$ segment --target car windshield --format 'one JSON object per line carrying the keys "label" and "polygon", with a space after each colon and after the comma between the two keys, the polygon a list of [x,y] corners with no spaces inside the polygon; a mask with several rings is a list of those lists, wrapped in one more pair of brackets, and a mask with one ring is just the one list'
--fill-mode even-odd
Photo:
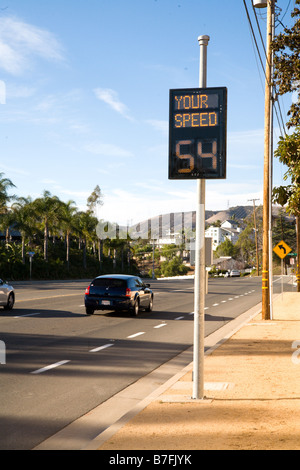
{"label": "car windshield", "polygon": [[92,283],[92,285],[99,287],[125,287],[128,285],[127,284],[126,280],[121,279],[105,278],[98,278],[100,279],[95,279]]}

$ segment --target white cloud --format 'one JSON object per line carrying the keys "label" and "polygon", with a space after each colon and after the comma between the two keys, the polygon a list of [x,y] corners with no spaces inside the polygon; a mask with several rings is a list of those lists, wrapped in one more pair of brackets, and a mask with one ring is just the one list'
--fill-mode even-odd
{"label": "white cloud", "polygon": [[96,155],[99,155],[111,157],[132,157],[133,153],[120,147],[113,144],[95,143],[90,143],[90,144],[85,145],[84,150]]}
{"label": "white cloud", "polygon": [[0,168],[0,173],[3,169],[3,171],[9,174],[14,174],[24,176],[30,176],[30,171],[24,170],[23,169],[10,166],[5,165],[1,163]]}
{"label": "white cloud", "polygon": [[46,97],[36,105],[35,109],[38,111],[47,111],[54,108],[56,105],[57,101],[57,97],[54,96],[54,95],[50,95]]}
{"label": "white cloud", "polygon": [[21,73],[21,72],[25,66],[25,62],[20,53],[15,50],[11,47],[3,42],[0,37],[0,67],[4,69],[5,71],[15,75]]}
{"label": "white cloud", "polygon": [[128,119],[132,120],[132,119],[129,115],[128,109],[126,105],[119,100],[118,93],[114,90],[107,88],[96,88],[94,91],[97,98],[102,101],[109,105],[111,108]]}
{"label": "white cloud", "polygon": [[261,143],[263,138],[264,138],[264,129],[257,129],[255,130],[243,131],[229,132],[228,135],[228,143],[243,144],[254,144]]}
{"label": "white cloud", "polygon": [[63,52],[60,44],[52,33],[14,18],[8,17],[2,17],[0,20],[0,67],[10,74],[19,75],[30,66],[30,60],[32,56],[38,56],[48,60],[63,60]]}
{"label": "white cloud", "polygon": [[163,132],[161,133],[167,134],[169,129],[169,125],[168,121],[158,120],[152,119],[154,120],[147,120],[146,122],[151,125],[151,126],[157,130]]}
{"label": "white cloud", "polygon": [[27,98],[32,97],[35,93],[36,90],[34,88],[26,86],[19,86],[11,84],[7,84],[7,95],[9,99],[16,98]]}

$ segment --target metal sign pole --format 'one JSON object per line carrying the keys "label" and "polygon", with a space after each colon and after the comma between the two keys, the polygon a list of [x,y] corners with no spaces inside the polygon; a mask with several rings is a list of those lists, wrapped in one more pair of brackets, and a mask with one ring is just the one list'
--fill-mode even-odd
{"label": "metal sign pole", "polygon": [[[197,179],[197,196],[196,221],[195,265],[194,292],[194,335],[193,380],[193,399],[204,399],[204,314],[206,286],[205,267],[205,179]],[[207,35],[198,37],[200,49],[199,88],[206,88],[207,72],[207,48],[210,37]]]}

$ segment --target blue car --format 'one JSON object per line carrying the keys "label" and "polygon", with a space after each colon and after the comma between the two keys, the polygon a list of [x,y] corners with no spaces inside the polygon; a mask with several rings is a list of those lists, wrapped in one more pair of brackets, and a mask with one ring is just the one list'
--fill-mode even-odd
{"label": "blue car", "polygon": [[149,312],[153,310],[153,293],[150,288],[150,284],[146,284],[137,276],[115,274],[113,275],[104,275],[96,277],[87,288],[85,292],[85,306],[87,315],[91,315],[97,310],[116,310],[120,311],[125,310],[131,312],[134,316],[138,315],[139,311],[143,309]]}

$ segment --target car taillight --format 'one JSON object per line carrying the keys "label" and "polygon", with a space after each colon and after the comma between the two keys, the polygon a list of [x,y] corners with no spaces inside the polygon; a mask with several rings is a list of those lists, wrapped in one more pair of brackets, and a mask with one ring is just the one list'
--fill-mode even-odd
{"label": "car taillight", "polygon": [[130,288],[126,288],[126,292],[125,295],[126,297],[130,297],[131,295],[131,289]]}
{"label": "car taillight", "polygon": [[85,291],[85,295],[89,295],[90,290],[90,286],[88,286]]}

